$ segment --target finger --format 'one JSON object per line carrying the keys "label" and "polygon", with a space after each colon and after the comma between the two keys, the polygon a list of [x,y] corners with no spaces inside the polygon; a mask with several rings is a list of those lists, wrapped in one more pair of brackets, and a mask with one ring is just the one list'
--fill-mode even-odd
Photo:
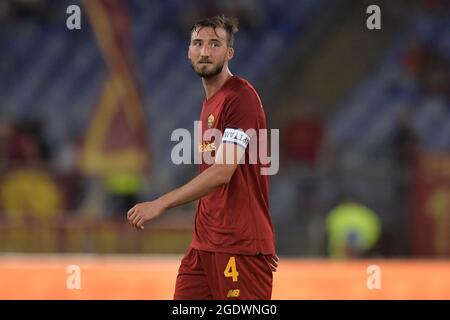
{"label": "finger", "polygon": [[279,258],[276,254],[272,256],[272,259],[278,262],[279,260]]}
{"label": "finger", "polygon": [[130,222],[133,227],[137,229],[137,223],[139,218],[134,218],[136,219]]}
{"label": "finger", "polygon": [[129,218],[129,217],[132,213],[134,210],[134,205],[132,208],[127,211],[127,218]]}
{"label": "finger", "polygon": [[142,229],[144,222],[145,222],[143,217],[136,223],[136,227],[139,229]]}
{"label": "finger", "polygon": [[139,214],[137,214],[133,219],[132,221],[133,225],[137,226],[137,224],[142,218],[143,217]]}
{"label": "finger", "polygon": [[128,218],[129,221],[133,221],[138,214],[139,212],[136,208]]}
{"label": "finger", "polygon": [[266,261],[271,264],[275,264],[278,265],[278,263],[277,263],[279,260],[277,256],[265,256]]}
{"label": "finger", "polygon": [[270,264],[276,267],[278,267],[278,264],[276,260],[272,260],[271,262],[270,260]]}
{"label": "finger", "polygon": [[139,222],[136,227],[137,229],[142,230],[144,229],[144,225],[145,221],[144,218],[140,221]]}
{"label": "finger", "polygon": [[127,215],[128,219],[130,216],[134,211],[136,207],[136,205],[134,206],[129,210],[128,210]]}
{"label": "finger", "polygon": [[141,219],[138,219],[134,225],[135,228],[137,229],[141,229],[140,223],[141,225],[143,218],[139,218]]}
{"label": "finger", "polygon": [[276,272],[277,271],[277,267],[279,266],[275,265],[272,264],[270,265],[273,272]]}
{"label": "finger", "polygon": [[278,264],[277,263],[273,258],[274,257],[269,256],[265,256],[265,258],[272,271],[275,272],[277,271]]}

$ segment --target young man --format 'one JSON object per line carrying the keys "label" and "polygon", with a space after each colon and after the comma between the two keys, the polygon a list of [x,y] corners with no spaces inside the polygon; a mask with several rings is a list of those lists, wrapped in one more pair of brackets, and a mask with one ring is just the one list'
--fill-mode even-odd
{"label": "young man", "polygon": [[[183,186],[153,201],[138,204],[129,210],[127,215],[130,223],[139,229],[143,229],[144,222],[156,217],[168,209],[199,199],[195,221],[195,230],[193,240],[182,261],[177,278],[174,299],[270,299],[272,290],[272,272],[276,270],[278,258],[275,253],[273,228],[268,208],[269,176],[261,174],[262,165],[258,159],[257,163],[248,161],[250,139],[258,139],[258,134],[246,134],[250,128],[258,133],[260,129],[266,129],[265,113],[256,90],[245,80],[230,73],[228,63],[233,57],[233,37],[238,28],[235,20],[222,15],[196,22],[192,28],[188,57],[195,73],[201,76],[206,95],[201,112],[202,142],[199,147],[203,159],[206,155],[213,157],[214,163],[210,165],[202,161],[199,175]],[[219,142],[209,139],[203,134],[209,129],[218,129],[224,137]],[[244,156],[246,161],[239,162]]]}

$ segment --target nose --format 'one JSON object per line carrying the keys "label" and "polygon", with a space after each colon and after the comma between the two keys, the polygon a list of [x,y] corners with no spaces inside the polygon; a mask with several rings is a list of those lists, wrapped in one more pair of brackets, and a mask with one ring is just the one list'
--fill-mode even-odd
{"label": "nose", "polygon": [[203,45],[201,49],[200,54],[203,57],[208,57],[210,54],[210,50],[208,45],[206,44],[204,45]]}

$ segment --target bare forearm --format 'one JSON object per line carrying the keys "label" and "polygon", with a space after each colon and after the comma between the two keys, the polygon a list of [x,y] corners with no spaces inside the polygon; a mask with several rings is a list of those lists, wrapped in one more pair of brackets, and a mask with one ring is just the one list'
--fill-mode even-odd
{"label": "bare forearm", "polygon": [[186,184],[162,196],[157,200],[161,201],[165,209],[173,208],[185,204],[198,199],[207,194],[216,188],[227,183],[229,179],[227,172],[224,172],[224,168],[219,165],[213,165],[204,171]]}
{"label": "bare forearm", "polygon": [[[189,202],[196,200],[220,186],[228,184],[238,165],[239,161],[224,161],[224,159],[228,159],[227,155],[231,156],[236,155],[236,160],[240,160],[244,153],[244,149],[232,144],[222,144],[218,149],[216,157],[218,161],[189,182],[181,187],[174,190],[153,201],[139,203],[132,207],[127,213],[127,218],[130,223],[138,229],[144,229],[144,223],[161,215],[167,209],[182,205]],[[230,151],[225,151],[231,148]]]}

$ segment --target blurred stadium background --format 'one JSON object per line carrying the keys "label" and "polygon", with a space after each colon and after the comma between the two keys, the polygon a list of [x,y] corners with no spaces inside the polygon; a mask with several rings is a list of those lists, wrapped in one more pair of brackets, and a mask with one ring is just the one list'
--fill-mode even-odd
{"label": "blurred stadium background", "polygon": [[[222,13],[239,17],[240,24],[231,71],[252,81],[263,100],[270,128],[280,128],[280,172],[271,178],[271,212],[276,230],[278,252],[282,260],[275,278],[274,299],[339,298],[450,299],[450,10],[448,0],[393,1],[309,0],[170,0],[164,1],[146,0],[3,0],[0,5],[0,298],[107,299],[170,299],[181,254],[190,242],[196,204],[172,210],[138,233],[125,222],[126,211],[136,202],[153,198],[189,180],[197,173],[196,165],[176,165],[171,162],[171,131],[181,127],[193,132],[204,94],[200,79],[191,70],[187,56],[190,26],[197,19]],[[382,289],[373,291],[366,289],[367,266],[377,264],[382,270]],[[82,290],[66,289],[67,265],[78,264],[82,271]],[[81,30],[66,29],[66,7],[73,4],[81,6]],[[367,7],[372,4],[380,5],[382,30],[366,29]]]}

